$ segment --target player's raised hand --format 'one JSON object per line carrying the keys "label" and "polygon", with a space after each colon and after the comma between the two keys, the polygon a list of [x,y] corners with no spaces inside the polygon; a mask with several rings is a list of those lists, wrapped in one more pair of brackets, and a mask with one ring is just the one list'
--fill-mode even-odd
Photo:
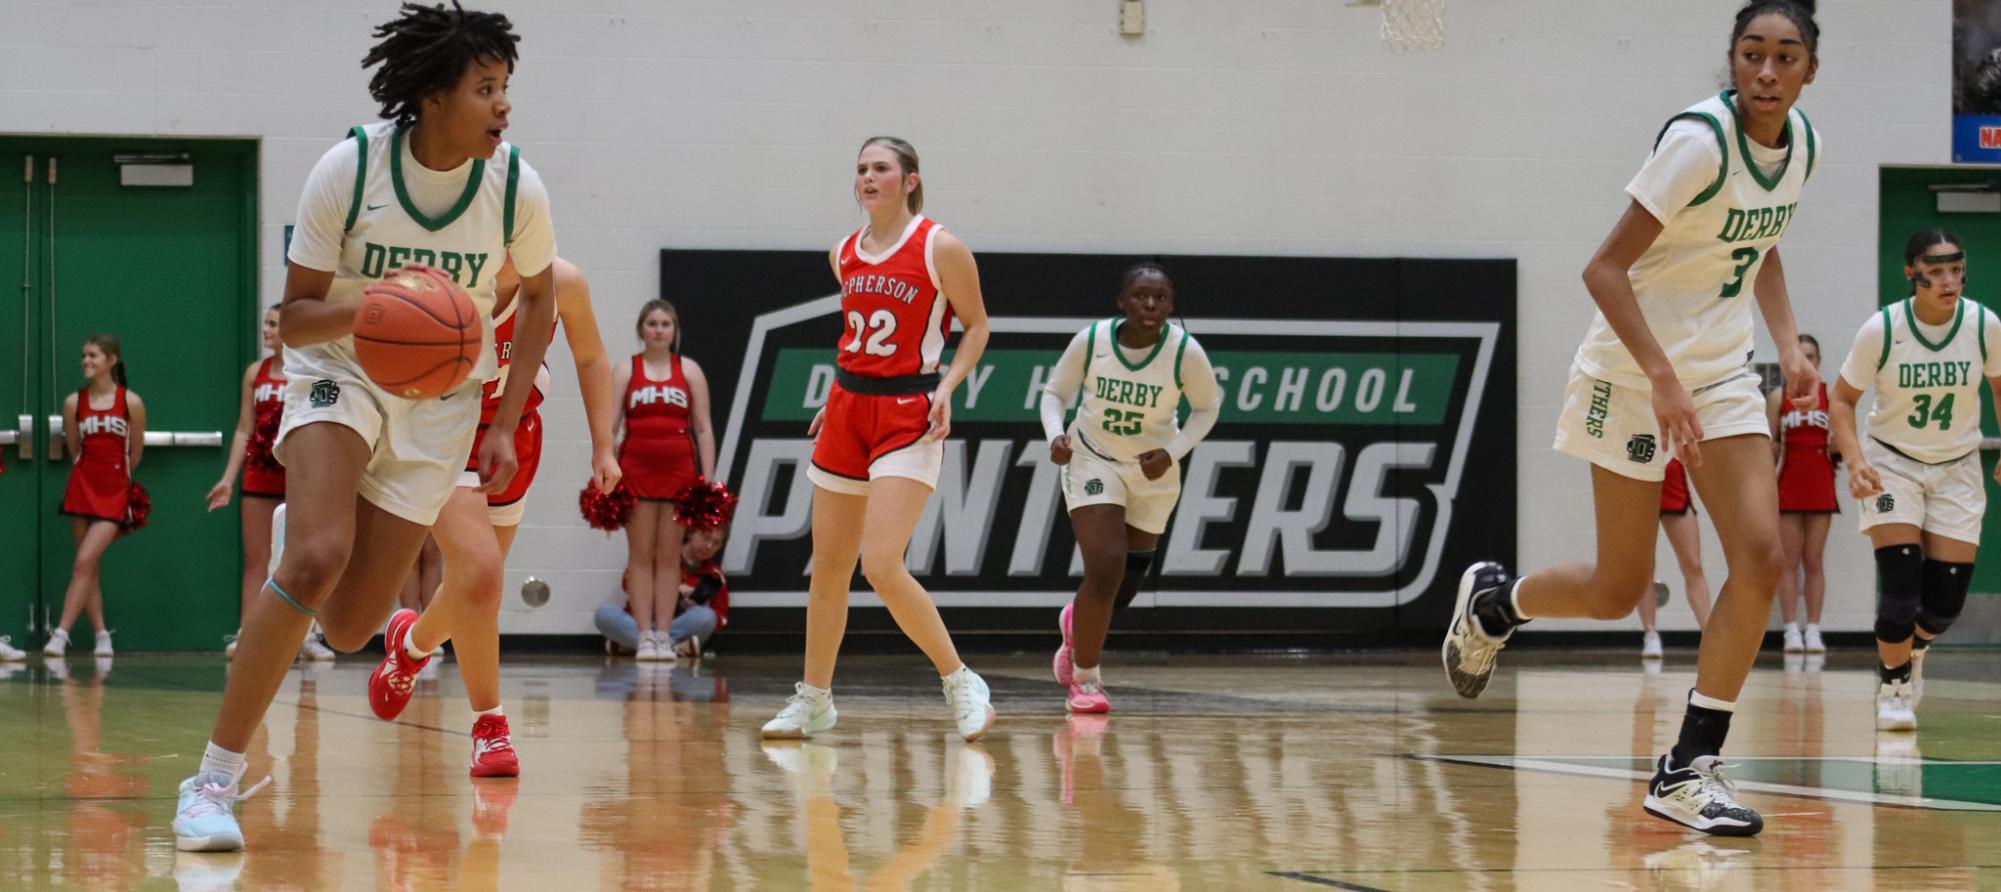
{"label": "player's raised hand", "polygon": [[1664,446],[1691,468],[1699,467],[1702,462],[1699,445],[1703,431],[1690,394],[1677,380],[1669,379],[1653,383],[1652,391],[1653,409]]}

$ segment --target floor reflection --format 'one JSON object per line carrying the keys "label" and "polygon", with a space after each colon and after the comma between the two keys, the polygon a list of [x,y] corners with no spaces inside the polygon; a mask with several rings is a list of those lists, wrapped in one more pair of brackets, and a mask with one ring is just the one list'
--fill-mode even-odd
{"label": "floor reflection", "polygon": [[2001,809],[2001,763],[1993,763],[2000,659],[1939,653],[1917,735],[1876,735],[1867,665],[1768,662],[1747,683],[1730,748],[1742,780],[1801,792],[1743,794],[1768,814],[1768,833],[1753,842],[1701,839],[1640,813],[1641,783],[1626,777],[1671,743],[1694,672],[1686,654],[1649,674],[1623,658],[1524,657],[1478,702],[1452,697],[1423,657],[1138,660],[1120,675],[1120,713],[1066,717],[1038,656],[982,661],[1004,722],[977,746],[953,736],[931,685],[902,658],[859,657],[843,663],[841,727],[810,742],[762,742],[756,726],[789,690],[797,660],[736,658],[703,666],[547,659],[510,661],[503,691],[525,772],[519,780],[468,778],[470,716],[453,666],[426,680],[398,723],[376,721],[365,702],[365,661],[294,671],[252,747],[251,772],[275,783],[240,807],[250,852],[226,856],[175,854],[166,824],[173,791],[212,718],[222,671],[211,662],[137,656],[0,668],[0,889],[510,890],[913,889],[1478,889],[1610,888],[1802,890],[1977,887],[2001,850],[2001,811],[1941,811],[1923,802]]}

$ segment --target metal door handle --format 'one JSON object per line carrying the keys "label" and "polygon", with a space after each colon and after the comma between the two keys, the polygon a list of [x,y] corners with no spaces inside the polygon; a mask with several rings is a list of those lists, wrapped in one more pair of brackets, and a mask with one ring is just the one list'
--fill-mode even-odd
{"label": "metal door handle", "polygon": [[199,432],[149,431],[144,435],[144,446],[149,447],[219,447],[223,445],[223,434],[217,431]]}
{"label": "metal door handle", "polygon": [[33,416],[29,414],[20,414],[17,420],[17,430],[6,432],[10,438],[7,442],[18,445],[19,459],[30,460],[34,459],[33,440]]}
{"label": "metal door handle", "polygon": [[48,427],[49,445],[47,451],[47,457],[49,461],[60,461],[64,456],[66,446],[64,438],[64,425],[62,415],[51,415],[47,417]]}

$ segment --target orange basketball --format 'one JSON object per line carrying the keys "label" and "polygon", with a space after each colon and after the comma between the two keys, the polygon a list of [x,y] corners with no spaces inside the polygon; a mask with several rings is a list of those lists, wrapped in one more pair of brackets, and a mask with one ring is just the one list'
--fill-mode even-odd
{"label": "orange basketball", "polygon": [[367,286],[354,324],[353,341],[358,360],[369,379],[389,393],[407,399],[430,399],[445,395],[464,382],[477,363],[482,345],[482,331],[476,308],[468,294],[441,271],[426,266],[404,266]]}

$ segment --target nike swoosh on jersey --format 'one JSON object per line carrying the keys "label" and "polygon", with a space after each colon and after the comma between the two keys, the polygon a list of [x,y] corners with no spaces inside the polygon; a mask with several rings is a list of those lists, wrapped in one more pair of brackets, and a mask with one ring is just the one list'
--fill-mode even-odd
{"label": "nike swoosh on jersey", "polygon": [[366,205],[366,211],[371,211],[382,209],[388,205],[385,203],[383,204]]}

